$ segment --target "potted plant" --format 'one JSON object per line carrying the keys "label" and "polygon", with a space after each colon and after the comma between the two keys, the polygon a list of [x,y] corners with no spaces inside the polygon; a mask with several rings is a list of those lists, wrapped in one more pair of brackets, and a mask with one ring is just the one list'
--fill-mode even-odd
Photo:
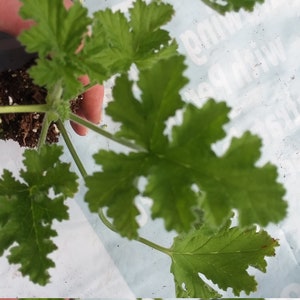
{"label": "potted plant", "polygon": [[[224,154],[216,155],[211,145],[227,136],[223,126],[228,123],[230,109],[225,102],[210,99],[200,108],[183,100],[179,93],[188,81],[184,74],[186,69],[185,58],[177,49],[177,43],[163,27],[174,15],[173,5],[162,2],[135,0],[128,14],[108,9],[98,11],[90,18],[86,9],[77,0],[67,12],[61,0],[24,0],[20,15],[26,19],[34,19],[37,24],[20,34],[19,39],[29,53],[34,53],[37,57],[28,72],[36,90],[32,97],[45,96],[32,104],[20,104],[9,98],[0,106],[2,137],[7,138],[7,128],[3,126],[22,113],[22,122],[28,121],[29,130],[23,128],[18,141],[23,146],[34,147],[25,150],[20,179],[16,179],[9,170],[3,170],[0,182],[0,254],[9,249],[8,260],[12,263],[21,263],[20,271],[38,285],[46,285],[50,279],[48,271],[55,264],[47,255],[56,249],[52,239],[56,234],[52,226],[54,220],[68,220],[67,208],[64,202],[68,197],[73,197],[78,190],[77,174],[70,170],[70,165],[59,160],[65,149],[55,144],[58,133],[62,135],[87,189],[84,199],[91,212],[97,213],[105,225],[125,238],[138,241],[169,256],[171,260],[170,270],[174,277],[177,297],[215,298],[222,296],[197,274],[201,273],[223,290],[231,287],[236,296],[243,291],[248,294],[256,290],[256,281],[247,271],[249,266],[266,272],[266,257],[274,256],[278,241],[270,236],[263,228],[272,222],[277,223],[285,217],[287,205],[284,199],[285,189],[278,181],[276,167],[270,163],[260,166],[255,165],[260,156],[261,139],[248,131],[240,137],[233,138]],[[94,84],[102,82],[116,75],[112,100],[105,112],[121,126],[114,134],[76,115],[76,102],[83,93]],[[92,157],[102,170],[88,174],[64,126],[66,120],[80,124],[126,147],[128,151],[122,153],[101,149]],[[139,212],[134,200],[139,196],[152,198],[151,217],[162,219],[166,229],[177,233],[172,246],[165,248],[140,236],[137,218]],[[213,1],[202,1],[222,13],[243,8],[251,11],[257,1],[226,1],[225,6]],[[182,114],[182,123],[173,125],[166,134],[166,124],[179,110]],[[90,84],[84,87],[77,79],[82,73],[89,76]],[[137,80],[130,79],[129,72],[133,65],[137,71]],[[26,144],[28,135],[36,133],[33,144]],[[88,25],[92,28],[91,35],[86,35]],[[83,39],[84,46],[81,51],[77,51]],[[231,225],[234,216],[238,224]]]}

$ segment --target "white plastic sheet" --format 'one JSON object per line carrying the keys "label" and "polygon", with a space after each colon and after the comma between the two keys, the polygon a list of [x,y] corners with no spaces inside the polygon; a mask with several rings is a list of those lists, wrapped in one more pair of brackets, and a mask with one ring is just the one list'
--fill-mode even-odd
{"label": "white plastic sheet", "polygon": [[[263,155],[260,163],[270,161],[278,166],[280,180],[287,189],[286,199],[289,204],[288,217],[278,225],[269,226],[270,233],[281,241],[276,257],[268,259],[268,268],[266,274],[251,270],[258,280],[258,291],[250,296],[255,297],[300,297],[300,231],[299,226],[300,198],[299,186],[300,174],[300,31],[300,2],[296,0],[266,0],[265,4],[257,7],[253,13],[232,13],[222,17],[207,7],[199,0],[170,0],[177,12],[168,28],[177,39],[182,53],[187,56],[188,69],[185,74],[192,80],[182,92],[184,99],[200,106],[209,96],[221,100],[225,99],[232,108],[230,124],[226,128],[229,137],[215,146],[215,150],[221,153],[227,146],[231,136],[240,136],[246,129],[258,134],[263,138]],[[21,277],[16,266],[9,266],[4,258],[0,258],[0,295],[4,297],[70,297],[93,298],[113,297],[117,298],[150,297],[175,297],[172,275],[169,273],[170,263],[169,258],[143,245],[123,239],[108,229],[101,223],[96,215],[90,214],[82,199],[84,192],[84,186],[74,200],[69,200],[71,220],[57,225],[59,236],[56,241],[60,249],[53,253],[57,266],[52,272],[52,284],[42,288]],[[171,245],[173,233],[166,233],[160,221],[151,222],[149,216],[149,202],[145,199],[138,199],[139,207],[142,213],[140,220],[142,235],[166,246]],[[119,149],[116,145],[91,133],[86,137],[78,137],[69,129],[77,149],[89,172],[96,169],[90,157],[99,147]],[[0,166],[15,171],[21,166],[21,151],[15,143],[0,141]],[[125,10],[132,1],[112,1],[85,0],[91,12],[108,7]],[[114,131],[115,126],[104,114],[103,123],[107,124],[109,130]],[[106,86],[106,102],[111,99],[109,82]],[[228,297],[232,296],[231,290],[223,295]],[[71,160],[67,153],[63,159]]]}

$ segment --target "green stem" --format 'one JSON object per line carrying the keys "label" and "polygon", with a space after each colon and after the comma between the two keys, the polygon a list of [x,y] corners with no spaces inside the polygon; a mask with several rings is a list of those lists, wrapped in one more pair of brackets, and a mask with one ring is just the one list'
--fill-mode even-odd
{"label": "green stem", "polygon": [[41,148],[46,142],[48,131],[51,121],[49,120],[49,116],[46,112],[43,120],[42,127],[39,139],[38,146],[38,152]]}
{"label": "green stem", "polygon": [[136,240],[152,248],[156,249],[156,250],[161,252],[169,256],[172,256],[172,251],[169,249],[161,246],[155,243],[153,243],[153,242],[142,237],[138,237]]}
{"label": "green stem", "polygon": [[[81,174],[84,178],[88,175],[73,145],[61,120],[58,120],[57,124],[59,129],[72,156]],[[136,240],[146,245],[155,249],[168,255],[170,255],[170,250],[152,242],[144,238],[140,237],[139,236]],[[118,232],[114,226],[109,221],[106,217],[102,209],[99,209],[99,210],[98,214],[100,218],[104,225],[114,232],[118,233]]]}
{"label": "green stem", "polygon": [[[61,120],[58,120],[58,127],[73,158],[82,176],[85,177],[88,175],[73,145]],[[80,118],[76,114],[71,114],[70,119],[75,122],[79,123],[79,124],[84,126],[111,139],[120,143],[120,140],[116,138],[109,133],[98,127],[92,123]],[[142,237],[137,237],[135,240],[144,244],[159,251],[171,256],[171,252],[170,249],[163,247],[148,240]],[[99,217],[105,226],[118,234],[118,230],[114,226],[107,218],[104,213],[102,209],[99,209],[98,213]],[[122,140],[122,144],[131,148],[137,150],[136,146],[130,143],[129,145]]]}
{"label": "green stem", "polygon": [[57,123],[58,129],[59,129],[70,152],[72,157],[82,176],[84,179],[87,175],[87,172],[78,155],[71,141],[64,125],[62,121],[58,119]]}
{"label": "green stem", "polygon": [[16,105],[4,106],[0,106],[0,114],[17,113],[33,113],[37,112],[44,113],[48,111],[49,109],[48,105],[46,104],[37,104],[35,105]]}
{"label": "green stem", "polygon": [[[171,256],[172,253],[170,249],[163,247],[146,239],[142,237],[137,237],[135,240],[144,244],[150,247],[168,255]],[[108,219],[106,217],[102,209],[99,209],[98,214],[102,222],[111,230],[117,233],[118,233],[118,231],[114,226],[114,225],[110,223]]]}
{"label": "green stem", "polygon": [[107,138],[125,146],[137,151],[141,151],[145,152],[146,150],[140,146],[137,145],[127,140],[120,138],[117,137],[101,128],[94,124],[80,117],[73,113],[71,113],[70,116],[70,120],[83,126],[88,128],[101,135]]}
{"label": "green stem", "polygon": [[116,233],[118,233],[117,229],[113,226],[106,217],[103,211],[104,210],[100,208],[98,212],[98,214],[101,220],[104,224],[107,227],[111,230]]}

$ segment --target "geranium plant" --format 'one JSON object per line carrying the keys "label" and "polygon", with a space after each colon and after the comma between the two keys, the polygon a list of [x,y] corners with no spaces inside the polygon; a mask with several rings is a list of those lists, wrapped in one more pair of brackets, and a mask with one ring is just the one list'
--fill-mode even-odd
{"label": "geranium plant", "polygon": [[[50,281],[48,269],[56,265],[47,255],[57,248],[51,239],[58,234],[52,227],[53,220],[68,220],[68,211],[64,201],[69,197],[74,197],[78,187],[78,175],[70,170],[70,165],[59,160],[65,149],[61,146],[46,143],[49,124],[56,124],[88,189],[84,198],[92,212],[98,213],[104,224],[125,238],[139,241],[164,253],[172,259],[170,270],[174,276],[177,297],[192,297],[213,298],[222,296],[200,277],[199,272],[223,290],[231,288],[236,296],[243,291],[248,294],[256,290],[257,282],[247,271],[249,266],[266,272],[266,256],[275,256],[275,248],[280,244],[263,229],[257,229],[256,225],[263,227],[272,222],[277,223],[286,216],[287,204],[284,199],[285,189],[277,180],[277,168],[270,163],[260,166],[255,165],[260,157],[261,139],[247,131],[240,137],[234,137],[224,154],[218,156],[211,146],[226,136],[224,125],[229,122],[230,109],[225,102],[210,99],[200,108],[183,101],[180,92],[189,80],[183,75],[186,68],[185,57],[177,51],[177,43],[163,27],[170,21],[174,13],[173,6],[162,1],[150,1],[136,0],[126,14],[108,9],[95,12],[92,18],[88,17],[88,11],[77,0],[67,12],[61,0],[22,0],[23,4],[20,13],[23,18],[35,20],[36,24],[21,34],[19,40],[25,45],[28,52],[37,53],[38,57],[29,72],[35,84],[47,90],[45,103],[32,105],[9,105],[0,107],[0,114],[37,113],[44,115],[37,147],[25,150],[23,165],[19,179],[15,178],[9,170],[3,170],[0,180],[0,254],[9,249],[8,259],[10,263],[19,263],[22,274],[38,284],[45,285]],[[112,99],[105,112],[116,122],[121,125],[115,135],[77,116],[71,109],[70,102],[96,83],[101,83],[116,75]],[[64,127],[65,120],[71,120],[127,147],[129,151],[122,153],[101,149],[92,157],[102,170],[88,175]],[[138,211],[134,199],[139,196],[152,198],[151,217],[163,219],[166,230],[179,233],[171,247],[165,248],[139,236]],[[224,1],[202,0],[206,4],[222,13],[241,9],[252,10],[257,1],[241,0]],[[182,123],[175,125],[166,134],[166,122],[181,110],[183,117]],[[83,86],[77,78],[86,73],[90,79],[89,86]],[[130,80],[129,71],[134,65],[138,72],[138,80]],[[230,224],[234,211],[239,222],[234,227]],[[143,190],[137,185],[142,177],[146,181]],[[81,51],[76,50],[82,42],[84,46]],[[91,35],[86,34],[90,25]]]}

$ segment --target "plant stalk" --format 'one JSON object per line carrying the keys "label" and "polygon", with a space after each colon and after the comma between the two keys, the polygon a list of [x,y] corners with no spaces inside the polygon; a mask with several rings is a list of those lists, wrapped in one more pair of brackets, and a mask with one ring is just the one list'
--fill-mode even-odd
{"label": "plant stalk", "polygon": [[70,120],[81,125],[86,127],[99,134],[122,145],[132,149],[136,151],[143,152],[147,151],[142,147],[131,142],[125,139],[119,138],[110,133],[94,124],[80,117],[73,113],[71,113],[70,116]]}
{"label": "plant stalk", "polygon": [[172,255],[172,251],[169,249],[161,246],[155,243],[153,243],[153,242],[142,237],[138,237],[136,240],[150,247],[167,255],[171,257]]}
{"label": "plant stalk", "polygon": [[[137,237],[135,240],[161,252],[168,255],[169,256],[171,256],[172,253],[170,249],[163,247],[146,239],[142,237]],[[102,209],[99,209],[98,214],[102,222],[111,230],[119,234],[118,230],[116,229],[112,223],[110,223],[110,222],[105,215]]]}
{"label": "plant stalk", "polygon": [[41,148],[46,142],[48,131],[51,121],[50,122],[48,113],[45,113],[45,115],[43,119],[42,127],[38,143],[37,147],[38,149],[39,152]]}
{"label": "plant stalk", "polygon": [[66,144],[77,167],[79,171],[83,178],[84,178],[88,175],[87,172],[76,151],[63,123],[61,120],[58,120],[57,123],[58,128],[60,131]]}
{"label": "plant stalk", "polygon": [[[130,142],[116,137],[101,128],[90,122],[83,119],[72,113],[70,115],[70,120],[88,128],[112,140],[130,148],[134,150],[145,151],[145,149]],[[68,136],[64,126],[60,120],[58,125],[61,132],[75,162],[81,173],[84,178],[87,174]],[[148,240],[142,237],[137,237],[135,240],[159,251],[171,256],[171,252],[170,249],[163,247]],[[119,233],[112,223],[108,220],[104,213],[102,209],[99,209],[98,214],[100,218],[104,225],[114,232]]]}
{"label": "plant stalk", "polygon": [[49,109],[48,105],[46,104],[36,104],[34,105],[16,105],[4,106],[0,106],[0,114],[19,113],[33,113],[37,112],[42,113],[46,113]]}
{"label": "plant stalk", "polygon": [[[60,131],[75,163],[77,166],[83,178],[87,177],[87,172],[84,167],[71,141],[63,123],[61,120],[58,120],[57,123],[58,128]],[[135,240],[166,254],[170,256],[171,256],[171,252],[170,250],[152,242],[142,237],[139,237]],[[107,218],[104,213],[102,209],[99,209],[98,213],[99,217],[105,226],[109,228],[111,230],[117,233],[119,232]],[[80,125],[84,125],[86,124],[82,124]]]}

